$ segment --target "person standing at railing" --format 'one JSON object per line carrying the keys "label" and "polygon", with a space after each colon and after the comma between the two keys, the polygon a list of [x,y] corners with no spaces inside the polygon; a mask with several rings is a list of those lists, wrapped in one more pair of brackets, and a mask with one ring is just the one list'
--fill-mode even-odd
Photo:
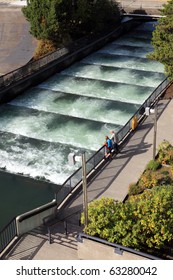
{"label": "person standing at railing", "polygon": [[118,143],[118,138],[116,132],[115,134],[115,130],[114,132],[113,130],[109,132],[111,133],[110,140],[111,138],[113,148],[115,152],[119,152]]}
{"label": "person standing at railing", "polygon": [[107,135],[105,138],[105,144],[104,142],[105,148],[105,155],[106,157],[110,156],[111,158],[112,154],[112,152],[113,146],[112,141]]}

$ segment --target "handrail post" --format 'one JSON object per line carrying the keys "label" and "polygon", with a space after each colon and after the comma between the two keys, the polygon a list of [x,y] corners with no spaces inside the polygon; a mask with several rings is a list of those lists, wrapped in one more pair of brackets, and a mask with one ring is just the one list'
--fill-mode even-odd
{"label": "handrail post", "polygon": [[84,216],[85,221],[84,223],[86,227],[88,224],[88,203],[87,190],[87,186],[86,171],[86,162],[85,153],[86,152],[82,153],[82,171],[83,187],[83,204]]}
{"label": "handrail post", "polygon": [[65,219],[64,224],[65,233],[67,236],[68,231],[67,230],[67,221]]}
{"label": "handrail post", "polygon": [[47,228],[48,234],[48,236],[49,244],[53,243],[52,242],[51,237],[51,233],[49,225]]}
{"label": "handrail post", "polygon": [[155,160],[156,152],[156,144],[157,130],[157,103],[156,103],[154,115],[154,129],[153,144],[153,160]]}

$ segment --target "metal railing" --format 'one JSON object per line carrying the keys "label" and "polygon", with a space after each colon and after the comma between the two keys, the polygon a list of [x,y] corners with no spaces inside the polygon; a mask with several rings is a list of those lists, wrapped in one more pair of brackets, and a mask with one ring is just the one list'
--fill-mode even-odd
{"label": "metal railing", "polygon": [[[167,77],[152,93],[145,101],[140,107],[133,115],[130,119],[120,130],[116,132],[118,143],[121,144],[130,133],[132,130],[132,121],[136,115],[138,122],[145,116],[145,109],[141,115],[142,109],[143,109],[147,108],[145,107],[151,107],[163,92],[163,91],[170,83],[170,82]],[[81,167],[75,171],[62,185],[61,188],[56,194],[57,205],[60,205],[63,201],[76,187],[82,183],[82,167]],[[90,158],[86,161],[87,177],[93,171],[95,171],[99,165],[104,160],[105,156],[105,148],[103,145],[97,152],[93,154],[91,158]]]}
{"label": "metal railing", "polygon": [[136,250],[131,248],[127,247],[114,243],[110,242],[100,238],[88,235],[84,233],[80,233],[79,235],[78,233],[77,240],[79,242],[83,242],[83,239],[87,239],[101,243],[105,245],[106,245],[110,246],[114,248],[114,252],[117,254],[122,255],[124,250],[124,252],[132,253],[132,254],[140,256],[148,259],[155,260],[162,260],[161,258],[151,255],[150,254],[139,251]]}
{"label": "metal railing", "polygon": [[154,103],[155,102],[170,83],[170,82],[167,77],[151,94],[140,107],[134,114],[130,119],[116,134],[119,142],[122,142],[124,138],[128,135],[131,130],[132,121],[135,115],[136,117],[137,115],[138,122],[144,115],[144,111],[142,115],[141,113],[142,109],[147,107],[151,107]]}
{"label": "metal railing", "polygon": [[0,86],[1,88],[6,87],[12,84],[13,83],[18,81],[37,72],[42,68],[46,66],[50,63],[69,53],[68,49],[67,48],[63,48],[55,52],[49,54],[35,61],[30,62],[27,64],[0,77]]}
{"label": "metal railing", "polygon": [[4,229],[0,231],[0,256],[3,251],[8,245],[17,235],[17,229],[16,222],[16,218],[14,218],[3,228]]}
{"label": "metal railing", "polygon": [[[144,117],[145,113],[144,112],[141,116],[141,109],[144,108],[152,106],[162,93],[165,88],[170,84],[170,81],[166,78],[153,92],[148,98],[135,113],[131,118],[125,125],[124,127],[120,129],[117,133],[119,143],[122,142],[131,131],[132,129],[131,128],[132,120],[136,115],[138,119],[139,120]],[[82,183],[82,167],[81,167],[73,173],[64,183],[58,193],[56,193],[56,204],[57,206],[61,204],[66,198],[76,187]],[[3,250],[4,250],[17,234],[17,229],[16,218],[14,218],[4,229],[0,231],[0,254],[1,254]],[[100,163],[104,161],[105,152],[105,148],[103,145],[93,156],[86,161],[87,171],[87,175],[88,175],[99,166]],[[30,214],[29,216],[24,218],[26,219],[30,218]],[[39,213],[40,213],[41,209],[38,209]],[[44,204],[43,206],[43,210],[44,208]],[[35,216],[35,211],[34,214]]]}
{"label": "metal railing", "polygon": [[[97,45],[99,42],[103,42],[108,39],[112,37],[118,36],[122,31],[122,28],[120,24],[107,34],[108,33],[104,33],[96,38],[91,37],[80,39],[76,41],[72,44],[67,47],[62,48],[58,50],[48,54],[34,61],[32,61],[23,66],[4,75],[0,76],[0,88],[8,87],[9,86],[16,82],[25,78],[37,72],[46,67],[51,63],[58,64],[64,57],[68,56],[66,55],[71,56],[78,52],[83,51],[89,47]],[[122,27],[123,25],[125,23],[122,23]]]}

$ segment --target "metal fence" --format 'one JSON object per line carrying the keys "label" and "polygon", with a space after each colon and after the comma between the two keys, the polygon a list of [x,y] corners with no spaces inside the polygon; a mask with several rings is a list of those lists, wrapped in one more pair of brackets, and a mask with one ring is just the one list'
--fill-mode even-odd
{"label": "metal fence", "polygon": [[2,229],[4,230],[0,231],[0,255],[3,251],[8,245],[17,235],[16,218],[14,218]]}
{"label": "metal fence", "polygon": [[36,61],[31,62],[22,67],[19,68],[4,75],[0,77],[0,88],[6,87],[12,84],[13,83],[18,81],[39,71],[42,68],[46,66],[50,63],[63,56],[69,53],[69,51],[67,48],[63,48],[59,50],[39,59]]}
{"label": "metal fence", "polygon": [[[135,113],[132,117],[117,133],[119,143],[122,142],[125,137],[131,132],[132,120],[136,115],[138,119],[138,121],[142,118],[143,118],[145,114],[144,110],[143,110],[143,114],[141,114],[141,109],[144,109],[147,107],[151,107],[159,97],[162,93],[163,91],[169,84],[170,83],[168,79],[165,79],[154,91],[148,98]],[[61,187],[61,188],[56,194],[56,200],[57,206],[61,204],[63,201],[74,189],[78,185],[82,183],[82,167],[81,167],[73,173],[64,183]],[[0,232],[0,256],[3,251],[14,238],[16,235],[17,237],[17,231],[16,218],[15,218],[1,231]],[[97,169],[98,165],[104,160],[105,152],[105,148],[103,145],[93,156],[86,161],[86,163],[87,175],[94,170]]]}
{"label": "metal fence", "polygon": [[145,101],[141,106],[135,113],[131,118],[117,133],[117,137],[119,142],[123,141],[123,140],[128,134],[131,130],[132,125],[132,121],[135,115],[137,117],[138,121],[142,118],[144,114],[144,109],[142,115],[141,113],[143,108],[145,109],[147,107],[151,107],[158,98],[163,91],[170,83],[170,82],[167,77],[152,93]]}
{"label": "metal fence", "polygon": [[80,233],[79,235],[78,233],[77,240],[79,242],[83,242],[83,239],[87,239],[93,241],[97,242],[95,243],[100,243],[111,247],[114,248],[114,251],[116,254],[123,255],[123,252],[127,252],[133,254],[133,255],[137,255],[148,259],[155,260],[162,260],[162,259],[156,256],[150,254],[135,250],[131,248],[120,245],[115,243],[109,242],[103,239],[93,236],[88,235],[84,233]]}
{"label": "metal fence", "polygon": [[[112,37],[117,36],[122,32],[122,30],[121,26],[119,26],[115,28],[108,34],[104,32],[102,35],[95,37],[87,37],[77,40],[72,44],[67,47],[62,48],[58,50],[46,55],[38,60],[32,61],[23,66],[4,75],[0,76],[0,88],[3,88],[11,85],[16,82],[25,78],[37,72],[47,66],[51,63],[57,64],[60,60],[58,59],[63,59],[65,55],[69,55],[71,56],[78,52],[83,51],[89,47],[93,46],[97,46],[100,42],[104,42],[108,40]],[[122,27],[124,23],[122,23]]]}
{"label": "metal fence", "polygon": [[[132,130],[132,121],[136,115],[138,122],[144,117],[145,113],[145,108],[147,107],[151,107],[159,97],[163,91],[170,83],[170,81],[166,78],[152,93],[148,98],[134,114],[128,122],[117,132],[116,133],[118,141],[119,144],[124,141],[124,140],[129,134]],[[56,193],[57,205],[61,204],[66,197],[82,182],[82,167],[81,167],[75,171],[63,184],[60,190]],[[93,156],[86,161],[87,176],[91,171],[96,169],[97,165],[103,161],[105,156],[105,148],[103,145]]]}

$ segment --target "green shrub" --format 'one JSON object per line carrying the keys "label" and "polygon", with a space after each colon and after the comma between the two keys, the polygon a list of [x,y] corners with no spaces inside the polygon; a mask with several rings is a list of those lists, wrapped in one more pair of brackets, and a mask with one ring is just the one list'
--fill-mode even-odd
{"label": "green shrub", "polygon": [[172,182],[172,178],[171,177],[167,175],[168,176],[165,176],[161,177],[158,181],[158,185],[170,185]]}
{"label": "green shrub", "polygon": [[131,195],[136,195],[142,193],[144,190],[144,188],[140,185],[133,183],[134,184],[130,184],[129,187],[128,195],[130,196]]}
{"label": "green shrub", "polygon": [[155,160],[150,160],[146,167],[146,170],[150,170],[155,171],[161,167],[161,166],[160,162],[159,162]]}
{"label": "green shrub", "polygon": [[[154,187],[150,190],[145,190],[142,194],[134,196],[130,196],[130,198],[123,203],[122,202],[116,203],[113,199],[107,198],[102,198],[89,204],[89,221],[88,226],[83,230],[87,233],[107,240],[113,242],[137,249],[152,248],[156,248],[161,249],[173,239],[173,187],[169,185],[170,186]],[[83,220],[83,214],[82,216],[82,222]]]}
{"label": "green shrub", "polygon": [[157,159],[161,164],[170,164],[173,158],[173,146],[169,143],[170,142],[165,140],[159,145]]}
{"label": "green shrub", "polygon": [[163,175],[167,175],[165,176],[169,175],[169,171],[168,170],[164,170],[159,172]]}
{"label": "green shrub", "polygon": [[142,187],[144,189],[149,189],[153,187],[158,185],[158,178],[156,173],[150,170],[148,170],[144,172],[141,176],[139,180],[138,185]]}

